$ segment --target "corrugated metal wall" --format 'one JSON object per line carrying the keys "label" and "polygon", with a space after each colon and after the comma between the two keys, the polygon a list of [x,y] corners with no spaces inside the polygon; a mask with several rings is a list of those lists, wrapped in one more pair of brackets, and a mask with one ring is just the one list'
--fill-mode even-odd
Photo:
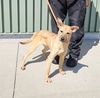
{"label": "corrugated metal wall", "polygon": [[[47,29],[51,30],[50,21],[50,16],[48,12],[47,4],[46,4],[45,0],[0,0],[0,33],[17,33],[21,32],[22,33],[28,32],[28,33],[42,29]],[[100,32],[100,25],[99,27],[100,21],[100,0],[91,0],[91,7],[86,9],[88,10],[87,11],[85,25],[85,31],[88,32]]]}

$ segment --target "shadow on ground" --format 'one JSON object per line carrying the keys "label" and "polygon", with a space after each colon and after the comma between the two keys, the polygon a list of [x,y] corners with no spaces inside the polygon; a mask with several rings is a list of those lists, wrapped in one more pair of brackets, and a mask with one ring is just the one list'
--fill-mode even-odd
{"label": "shadow on ground", "polygon": [[82,59],[89,51],[90,50],[95,46],[97,46],[99,42],[99,39],[93,39],[91,40],[84,40],[84,41],[81,48],[81,54],[79,59]]}
{"label": "shadow on ground", "polygon": [[[100,40],[95,39],[97,40],[93,39],[95,40],[88,40],[84,41],[83,45],[82,46],[80,58],[81,60],[89,51],[89,50],[93,48],[93,47],[98,45],[99,41]],[[78,73],[78,71],[84,67],[87,67],[88,69],[88,66],[83,64],[78,63],[78,65],[76,67],[72,68],[67,67],[65,66],[66,64],[65,63],[67,59],[66,58],[64,63],[63,70],[66,71],[72,71],[74,73]],[[42,56],[44,55],[42,54],[39,55],[32,58],[32,61],[28,61],[25,65],[26,66],[32,64],[30,63],[35,63],[44,61],[46,59]],[[51,72],[50,77],[54,77],[57,73],[58,75],[58,69],[56,70],[52,73]],[[48,56],[50,52],[47,52],[46,55]]]}
{"label": "shadow on ground", "polygon": [[[32,63],[42,62],[42,61],[46,60],[43,55],[44,54],[41,54],[32,58],[33,60],[27,62],[25,65],[26,66]],[[46,55],[48,56],[50,52],[47,52]]]}
{"label": "shadow on ground", "polygon": [[[70,68],[72,67],[67,67],[65,62],[66,62],[67,59],[66,59],[64,63],[63,70],[66,71],[72,71],[74,73],[78,73],[80,69],[82,69],[84,67],[88,68],[88,66],[83,64],[78,63],[76,67]],[[57,69],[52,73],[51,73],[49,77],[53,77],[59,73],[59,70]]]}

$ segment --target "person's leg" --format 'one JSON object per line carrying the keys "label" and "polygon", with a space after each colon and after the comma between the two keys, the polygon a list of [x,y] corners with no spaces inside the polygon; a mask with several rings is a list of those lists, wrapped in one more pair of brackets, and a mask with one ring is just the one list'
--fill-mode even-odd
{"label": "person's leg", "polygon": [[[63,21],[65,20],[67,12],[66,1],[67,0],[49,0],[49,1],[54,12],[55,16],[59,18]],[[52,32],[57,33],[58,31],[58,29],[55,21],[53,16],[52,15],[51,13],[51,24]]]}
{"label": "person's leg", "polygon": [[84,23],[86,11],[86,4],[85,0],[72,0],[67,2],[68,11],[69,21],[69,25],[73,26],[74,25],[80,26],[78,27],[80,28],[77,32],[73,33],[71,40],[71,42],[69,46],[69,59],[67,61],[66,66],[73,67],[77,65],[77,61],[79,57],[81,49],[80,48],[81,45],[83,40],[84,34]]}

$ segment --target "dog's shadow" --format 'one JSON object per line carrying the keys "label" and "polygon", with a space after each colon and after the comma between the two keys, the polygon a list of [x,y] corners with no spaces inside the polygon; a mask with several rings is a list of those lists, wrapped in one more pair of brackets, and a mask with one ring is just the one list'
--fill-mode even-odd
{"label": "dog's shadow", "polygon": [[[32,58],[33,60],[27,62],[25,65],[26,66],[31,65],[29,64],[33,63],[41,62],[47,59],[45,58],[44,58],[43,54],[41,54]],[[47,57],[50,53],[51,52],[46,52],[45,56],[46,55]]]}
{"label": "dog's shadow", "polygon": [[[78,73],[80,69],[82,69],[84,67],[88,68],[88,66],[83,64],[78,63],[76,67],[67,67],[66,64],[66,60],[68,59],[65,59],[63,67],[63,71],[72,71],[74,73]],[[54,72],[49,75],[49,77],[53,77],[59,73],[59,70],[57,68]]]}
{"label": "dog's shadow", "polygon": [[[81,60],[89,51],[90,50],[91,50],[93,46],[97,46],[99,42],[99,40],[87,40],[83,43],[80,57]],[[65,63],[67,59],[66,58],[64,63],[63,70],[66,71],[71,71],[75,73],[78,73],[80,69],[82,69],[84,67],[89,67],[86,65],[78,63],[78,65],[76,67],[72,68],[67,67],[66,68]],[[31,64],[32,63],[42,62],[42,61],[46,60],[43,55],[44,54],[40,54],[40,55],[33,57],[31,61],[29,61],[24,65],[26,66]],[[56,70],[52,73],[51,72],[50,77],[52,77],[56,75],[57,73],[58,75],[58,69]],[[51,52],[47,52],[46,55],[48,56],[50,53]]]}
{"label": "dog's shadow", "polygon": [[[84,67],[88,67],[89,66],[85,65],[78,63],[78,65],[76,67],[72,68],[66,67],[65,64],[67,60],[68,59],[65,59],[63,69],[65,71],[71,71],[75,73],[79,73],[77,72]],[[44,54],[41,54],[32,58],[33,60],[32,61],[28,61],[25,65],[26,66],[30,65],[32,63],[42,62],[42,61],[46,60],[43,55]],[[56,70],[52,73],[48,76],[50,77],[53,77],[59,73],[58,69]],[[47,52],[46,55],[48,56],[50,53],[51,52]],[[56,66],[57,66],[57,65],[53,65]],[[58,66],[58,67],[59,67],[60,66]]]}

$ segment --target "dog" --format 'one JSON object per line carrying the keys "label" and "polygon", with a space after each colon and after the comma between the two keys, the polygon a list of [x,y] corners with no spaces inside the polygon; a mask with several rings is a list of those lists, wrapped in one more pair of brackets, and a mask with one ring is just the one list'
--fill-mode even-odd
{"label": "dog", "polygon": [[[38,46],[42,44],[44,47],[44,49],[42,51],[44,55],[45,58],[48,58],[45,60],[47,61],[47,65],[45,71],[45,81],[49,83],[53,81],[52,80],[49,76],[51,64],[53,60],[55,57],[56,56],[58,55],[60,57],[59,60],[59,74],[60,72],[63,76],[65,73],[62,68],[64,60],[64,59],[68,51],[68,47],[69,45],[72,33],[77,31],[80,28],[77,26],[70,26],[63,24],[63,23],[58,17],[57,21],[58,19],[58,27],[59,29],[58,34],[56,34],[52,32],[50,32],[46,30],[42,30],[34,33],[32,37],[26,41],[24,42],[20,42],[20,44],[27,44],[31,42],[32,43],[30,48],[29,49],[25,54],[23,57],[21,65],[21,69],[24,70],[25,68],[25,62],[27,58]],[[47,51],[50,50],[50,53],[48,57],[46,57],[45,53],[47,52],[45,51]]]}

